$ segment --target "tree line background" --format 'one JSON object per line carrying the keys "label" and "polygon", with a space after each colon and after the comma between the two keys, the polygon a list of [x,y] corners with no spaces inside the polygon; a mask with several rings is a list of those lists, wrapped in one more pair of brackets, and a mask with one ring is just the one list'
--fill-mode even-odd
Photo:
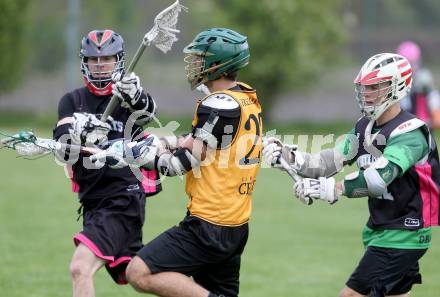
{"label": "tree line background", "polygon": [[[374,0],[297,0],[293,1],[277,0],[254,1],[250,0],[208,0],[204,1],[180,0],[190,11],[181,15],[178,26],[182,32],[170,55],[164,56],[156,50],[147,50],[147,70],[137,71],[156,71],[158,75],[164,75],[157,70],[163,65],[175,64],[177,69],[183,69],[182,49],[197,32],[210,27],[230,27],[248,36],[251,50],[251,63],[241,78],[251,84],[257,85],[260,97],[275,99],[280,93],[311,88],[315,88],[321,76],[331,68],[360,63],[379,48],[392,50],[400,40],[413,39],[422,44],[425,56],[425,63],[436,64],[435,50],[440,44],[436,35],[440,22],[440,1],[430,0],[390,0],[386,1]],[[173,1],[145,1],[67,0],[63,1],[51,0],[32,1],[28,0],[0,0],[0,95],[19,89],[32,76],[55,76],[65,72],[75,73],[66,79],[79,83],[80,79],[77,55],[81,37],[94,28],[112,28],[125,38],[128,55],[135,51],[143,34],[152,26],[154,16]],[[72,2],[77,6],[77,14],[72,17],[71,12]],[[265,107],[269,109],[276,100],[265,100]],[[68,62],[76,60],[74,70]],[[68,30],[75,25],[76,31]],[[183,70],[178,75],[184,78]]]}

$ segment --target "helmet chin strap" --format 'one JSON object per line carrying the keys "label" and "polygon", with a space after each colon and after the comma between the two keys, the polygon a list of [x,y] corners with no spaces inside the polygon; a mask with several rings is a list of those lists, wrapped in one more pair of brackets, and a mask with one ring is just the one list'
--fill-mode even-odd
{"label": "helmet chin strap", "polygon": [[372,129],[376,121],[393,105],[388,105],[387,107],[383,109],[380,113],[376,114],[372,113],[374,114],[369,117],[370,120],[365,131],[365,137],[366,143],[369,147],[371,145],[376,138],[378,134],[376,133],[373,135],[371,135]]}
{"label": "helmet chin strap", "polygon": [[366,128],[365,133],[365,137],[366,145],[369,146],[371,145],[377,136],[379,134],[376,134],[372,136],[371,134],[373,126],[374,126],[375,120],[374,118],[371,118]]}
{"label": "helmet chin strap", "polygon": [[392,105],[388,99],[387,101],[383,101],[381,104],[377,105],[374,106],[374,108],[372,112],[370,110],[369,112],[365,111],[365,108],[363,108],[363,113],[373,121],[373,122],[379,119]]}

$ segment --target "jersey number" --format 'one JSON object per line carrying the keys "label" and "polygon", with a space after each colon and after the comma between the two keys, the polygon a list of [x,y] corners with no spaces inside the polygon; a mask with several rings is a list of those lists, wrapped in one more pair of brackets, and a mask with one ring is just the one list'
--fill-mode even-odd
{"label": "jersey number", "polygon": [[256,130],[254,141],[252,146],[250,149],[242,159],[240,159],[239,164],[242,165],[251,165],[256,164],[260,162],[261,152],[258,153],[258,157],[254,158],[250,158],[250,157],[256,146],[261,135],[261,124],[262,116],[259,112],[257,117],[255,114],[250,114],[245,124],[245,129],[249,131],[250,129],[251,131],[251,122],[254,122]]}

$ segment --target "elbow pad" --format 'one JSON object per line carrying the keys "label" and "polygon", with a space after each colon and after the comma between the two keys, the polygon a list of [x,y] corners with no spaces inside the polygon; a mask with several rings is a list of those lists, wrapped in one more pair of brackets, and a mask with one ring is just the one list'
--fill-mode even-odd
{"label": "elbow pad", "polygon": [[366,196],[380,198],[387,192],[387,187],[399,174],[399,167],[389,161],[385,158],[381,157],[373,163],[365,170],[357,171],[351,174],[347,175],[344,181],[345,193],[348,197],[362,197]]}
{"label": "elbow pad", "polygon": [[380,174],[377,170],[377,169],[370,166],[370,167],[365,170],[364,173],[364,177],[367,185],[368,193],[370,197],[378,197],[383,195],[387,190],[387,185]]}
{"label": "elbow pad", "polygon": [[216,136],[212,134],[214,127],[219,119],[218,111],[216,110],[212,110],[209,115],[208,119],[201,128],[198,128],[194,129],[193,133],[193,137],[198,139],[204,142],[208,147],[212,149],[216,149],[218,141]]}
{"label": "elbow pad", "polygon": [[[79,156],[79,150],[71,147],[64,147],[66,148],[61,148],[54,151],[55,158],[60,162],[72,165],[78,160]],[[55,127],[53,131],[53,139],[60,142],[64,144],[71,144],[72,142],[69,131],[71,124],[62,124],[62,125]]]}
{"label": "elbow pad", "polygon": [[385,157],[381,157],[373,163],[364,171],[364,175],[368,188],[371,197],[377,197],[381,196],[387,192],[387,186],[399,175],[400,171],[398,166],[393,163],[389,162]]}
{"label": "elbow pad", "polygon": [[176,175],[180,176],[185,174],[193,168],[198,166],[201,163],[192,155],[190,150],[186,148],[179,148],[175,153],[168,152],[164,153],[157,158],[156,163],[156,167],[159,172],[164,175],[169,176],[176,176]]}

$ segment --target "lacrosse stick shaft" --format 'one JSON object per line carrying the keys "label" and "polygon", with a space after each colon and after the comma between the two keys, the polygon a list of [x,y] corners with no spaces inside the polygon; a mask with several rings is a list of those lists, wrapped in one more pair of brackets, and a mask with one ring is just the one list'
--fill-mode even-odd
{"label": "lacrosse stick shaft", "polygon": [[[129,73],[133,71],[140,58],[144,52],[145,48],[152,43],[165,52],[170,49],[173,42],[177,40],[177,38],[173,39],[169,45],[166,49],[162,48],[157,44],[155,44],[155,40],[160,40],[160,36],[159,32],[160,30],[174,33],[178,33],[180,31],[170,27],[177,25],[177,16],[181,9],[187,10],[184,6],[180,5],[179,0],[177,1],[159,13],[155,18],[154,25],[152,29],[145,34],[139,47],[131,61],[127,71]],[[106,121],[109,116],[113,111],[118,104],[118,100],[117,96],[113,95],[102,116],[101,120]],[[171,26],[168,22],[171,20],[175,22]],[[167,13],[174,13],[171,17]]]}
{"label": "lacrosse stick shaft", "polygon": [[91,147],[87,147],[76,145],[72,145],[61,143],[59,143],[60,147],[61,150],[65,150],[69,149],[70,150],[75,149],[73,150],[78,150],[82,153],[86,155],[92,155],[97,153],[101,151],[102,150],[97,148]]}
{"label": "lacrosse stick shaft", "polygon": [[281,166],[285,169],[291,178],[296,182],[300,181],[300,178],[296,171],[283,159],[285,158],[280,157],[280,162]]}
{"label": "lacrosse stick shaft", "polygon": [[[147,45],[146,41],[144,40],[143,40],[135,54],[130,63],[128,68],[127,69],[127,73],[131,73],[134,69],[143,53]],[[105,122],[109,116],[111,114],[118,104],[119,98],[115,95],[113,95],[110,100],[102,116],[101,121]]]}
{"label": "lacrosse stick shaft", "polygon": [[[301,181],[301,177],[298,174],[295,169],[292,168],[284,158],[280,157],[280,163],[282,167],[286,170],[289,175],[293,180],[296,183],[300,181]],[[307,205],[309,205],[313,204],[313,199],[309,197],[305,197],[301,198],[298,196],[299,200],[303,203]]]}

